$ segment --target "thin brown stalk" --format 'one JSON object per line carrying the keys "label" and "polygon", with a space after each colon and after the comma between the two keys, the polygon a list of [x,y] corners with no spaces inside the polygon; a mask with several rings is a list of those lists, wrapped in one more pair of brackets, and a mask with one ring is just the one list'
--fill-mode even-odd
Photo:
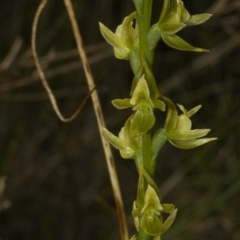
{"label": "thin brown stalk", "polygon": [[[101,108],[100,102],[98,96],[97,91],[94,91],[91,96],[98,124],[100,134],[107,164],[114,195],[117,209],[119,222],[120,226],[120,231],[122,240],[127,240],[129,239],[124,209],[122,199],[116,171],[114,161],[109,143],[104,136],[102,129],[105,125],[104,119]],[[87,79],[89,89],[91,89],[95,86],[94,81],[85,51],[83,44],[81,35],[78,26],[74,12],[73,7],[70,0],[64,0],[65,5],[70,19],[74,34],[79,54],[83,64],[83,68]]]}

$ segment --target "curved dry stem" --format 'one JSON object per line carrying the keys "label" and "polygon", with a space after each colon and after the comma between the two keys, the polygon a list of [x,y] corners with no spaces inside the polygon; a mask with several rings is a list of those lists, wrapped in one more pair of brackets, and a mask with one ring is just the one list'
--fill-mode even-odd
{"label": "curved dry stem", "polygon": [[39,19],[40,16],[47,2],[47,0],[43,0],[40,4],[35,15],[32,28],[31,45],[32,43],[32,52],[34,59],[35,64],[42,83],[48,95],[53,108],[59,119],[64,122],[69,122],[76,118],[81,111],[87,100],[96,87],[94,85],[90,90],[90,91],[83,101],[80,106],[72,116],[68,118],[65,118],[60,111],[55,97],[46,79],[44,72],[40,63],[36,48],[36,39],[37,27]]}
{"label": "curved dry stem", "polygon": [[[83,67],[90,91],[95,113],[97,118],[98,125],[101,138],[104,150],[109,173],[114,195],[115,200],[117,208],[120,229],[122,240],[129,240],[128,231],[126,221],[121,194],[120,190],[114,162],[110,146],[108,142],[105,138],[103,134],[102,129],[105,125],[105,124],[100,104],[98,97],[97,91],[93,91],[95,87],[95,85],[83,45],[81,36],[76,20],[72,5],[70,0],[64,0],[65,5],[70,19],[74,34],[79,54],[82,61]],[[69,118],[64,118],[59,110],[56,100],[48,84],[43,71],[40,64],[37,53],[36,48],[36,34],[38,21],[42,11],[46,4],[48,0],[42,0],[38,8],[33,22],[32,33],[32,50],[36,66],[41,79],[42,83],[48,94],[49,98],[54,110],[61,121],[68,122],[72,120],[77,116],[81,109],[82,104],[79,109]]]}

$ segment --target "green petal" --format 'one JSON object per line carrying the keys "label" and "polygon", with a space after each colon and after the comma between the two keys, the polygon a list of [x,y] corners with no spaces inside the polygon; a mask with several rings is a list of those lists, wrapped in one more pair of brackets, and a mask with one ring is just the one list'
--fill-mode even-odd
{"label": "green petal", "polygon": [[186,26],[186,24],[182,23],[172,23],[174,24],[168,23],[164,23],[160,25],[160,27],[161,31],[165,33],[166,34],[172,34],[176,33]]}
{"label": "green petal", "polygon": [[217,139],[218,138],[204,138],[204,139],[188,140],[173,140],[169,141],[170,143],[176,147],[183,149],[189,149],[197,147],[207,143],[211,141],[213,141]]}
{"label": "green petal", "polygon": [[197,48],[189,44],[184,40],[178,36],[174,34],[166,34],[162,33],[161,35],[163,40],[165,43],[166,44],[171,47],[180,50],[187,51],[204,52],[208,52],[208,50],[200,48]]}
{"label": "green petal", "polygon": [[167,213],[171,213],[175,210],[175,206],[172,204],[162,204],[163,210],[163,212]]}
{"label": "green petal", "polygon": [[175,209],[169,216],[163,224],[163,230],[162,234],[163,233],[169,229],[173,223],[176,217],[177,211],[177,209]]}
{"label": "green petal", "polygon": [[153,99],[155,100],[152,100],[154,107],[155,108],[157,108],[162,111],[165,111],[165,103],[162,101],[158,99]]}
{"label": "green petal", "polygon": [[206,14],[202,14],[192,15],[190,19],[186,22],[185,21],[186,25],[191,26],[193,26],[201,24],[208,20],[212,15],[213,14],[209,14],[205,13]]}
{"label": "green petal", "polygon": [[196,112],[203,106],[199,105],[195,107],[189,111],[188,112],[188,117],[190,117],[196,113]]}
{"label": "green petal", "polygon": [[211,129],[198,129],[194,130],[190,130],[181,132],[182,131],[173,131],[169,133],[165,133],[166,137],[171,140],[188,140],[200,138],[208,134],[210,130]]}
{"label": "green petal", "polygon": [[124,98],[126,99],[116,99],[112,101],[112,103],[115,107],[119,109],[123,109],[132,107],[131,103],[130,105],[130,99],[128,98]]}

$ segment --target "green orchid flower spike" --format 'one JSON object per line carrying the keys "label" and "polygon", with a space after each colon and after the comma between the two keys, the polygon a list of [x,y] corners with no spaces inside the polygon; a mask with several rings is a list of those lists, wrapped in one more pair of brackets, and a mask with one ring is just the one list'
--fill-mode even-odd
{"label": "green orchid flower spike", "polygon": [[133,29],[132,22],[133,20],[136,16],[136,11],[125,18],[124,19],[122,24],[117,27],[115,34],[104,25],[100,23],[99,22],[100,30],[103,36],[108,43],[113,46],[115,57],[119,59],[129,60],[131,55],[132,51],[138,47],[138,31],[137,27]]}
{"label": "green orchid flower spike", "polygon": [[207,143],[211,141],[218,139],[216,138],[200,138],[206,135],[210,132],[210,129],[199,129],[191,130],[192,124],[190,117],[196,113],[201,107],[201,105],[195,107],[189,111],[186,110],[182,105],[178,104],[178,106],[183,113],[184,114],[178,115],[177,110],[175,106],[171,101],[170,99],[164,98],[167,103],[168,107],[168,111],[166,120],[164,128],[165,128],[165,135],[170,143],[175,146],[179,148],[185,149],[189,149],[194,148]]}
{"label": "green orchid flower spike", "polygon": [[187,26],[195,26],[205,22],[213,15],[207,13],[194,15],[190,15],[184,6],[183,2],[180,0],[164,0],[163,8],[160,17],[159,22],[153,25],[149,32],[148,37],[148,41],[150,49],[153,49],[161,37],[166,44],[171,47],[179,50],[188,51],[203,52],[207,52],[208,50],[192,46],[184,40],[175,34],[182,29]]}
{"label": "green orchid flower spike", "polygon": [[[121,25],[119,25],[114,33],[101,23],[99,23],[101,34],[112,47],[116,58],[121,59],[128,60],[134,76],[131,84],[130,97],[122,99],[116,99],[112,101],[113,105],[119,109],[125,109],[129,108],[133,111],[127,119],[118,136],[116,136],[103,127],[103,133],[112,146],[118,149],[122,158],[134,160],[139,176],[136,199],[133,204],[133,209],[132,213],[137,232],[130,240],[161,240],[162,234],[170,228],[176,218],[177,210],[173,204],[163,204],[160,191],[154,179],[159,153],[167,141],[178,148],[187,149],[194,148],[217,139],[215,138],[203,138],[209,133],[210,129],[192,129],[192,123],[190,119],[201,107],[201,105],[195,107],[188,112],[180,103],[178,107],[182,113],[178,114],[177,106],[169,99],[163,96],[159,91],[159,86],[154,75],[153,70],[154,54],[157,44],[161,39],[169,46],[176,49],[185,51],[206,52],[209,50],[192,46],[177,35],[179,31],[188,26],[195,26],[205,22],[212,16],[206,13],[195,15],[191,15],[187,10],[181,0],[162,0],[163,4],[157,23],[152,25],[152,16],[153,0],[133,0],[136,11],[125,17]],[[158,109],[164,111],[167,106],[166,119],[164,125],[159,127],[156,132],[154,127],[156,120],[154,109]],[[125,228],[125,240],[127,230]]]}

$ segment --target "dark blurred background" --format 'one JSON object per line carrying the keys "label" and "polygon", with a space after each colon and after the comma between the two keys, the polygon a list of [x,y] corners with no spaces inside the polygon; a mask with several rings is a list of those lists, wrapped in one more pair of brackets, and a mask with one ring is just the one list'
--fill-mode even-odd
{"label": "dark blurred background", "polygon": [[[31,26],[35,12],[40,1],[20,0],[1,1],[0,2],[0,240],[70,240],[87,239],[120,240],[120,235],[114,201],[106,165],[91,101],[89,100],[78,118],[68,124],[60,122],[53,111],[46,94],[38,78],[31,54],[30,45]],[[188,109],[200,104],[204,106],[192,119],[194,128],[211,128],[210,137],[219,137],[217,141],[192,150],[179,150],[169,144],[162,150],[156,172],[156,180],[163,195],[163,201],[175,204],[179,210],[177,218],[171,229],[163,236],[163,240],[240,240],[240,192],[240,123],[240,0],[185,0],[185,5],[191,14],[206,12],[214,13],[213,17],[203,25],[184,29],[179,35],[193,45],[210,49],[209,53],[202,54],[178,51],[170,48],[161,42],[157,48],[154,69],[161,93],[171,98],[174,102],[182,104]],[[99,32],[98,25],[99,20],[114,31],[125,16],[134,10],[132,1],[108,0],[93,0],[81,1],[73,0],[74,6],[95,79],[100,79],[98,90],[108,129],[117,134],[131,111],[127,110],[118,111],[111,104],[112,99],[128,97],[132,78],[132,74],[128,62],[116,60],[113,55],[111,47],[105,44]],[[50,85],[54,91],[61,109],[65,116],[70,116],[75,110],[86,95],[88,91],[68,17],[62,1],[50,0],[40,19],[37,42],[39,55]],[[135,232],[131,211],[136,192],[137,174],[133,161],[120,159],[118,151],[113,150],[126,211],[128,224],[131,236]],[[162,2],[154,0],[153,20],[157,21]],[[158,117],[157,126],[163,126],[165,113],[156,112]]]}

